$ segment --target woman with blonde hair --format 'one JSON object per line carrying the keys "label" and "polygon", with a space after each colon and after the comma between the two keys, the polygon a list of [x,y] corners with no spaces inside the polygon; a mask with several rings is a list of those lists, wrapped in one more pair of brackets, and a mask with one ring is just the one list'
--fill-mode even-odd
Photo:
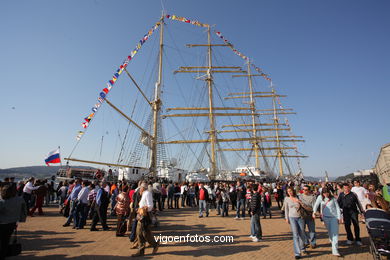
{"label": "woman with blonde hair", "polygon": [[381,209],[389,213],[389,204],[383,197],[375,195],[373,199],[371,201],[371,205],[374,209],[375,208]]}

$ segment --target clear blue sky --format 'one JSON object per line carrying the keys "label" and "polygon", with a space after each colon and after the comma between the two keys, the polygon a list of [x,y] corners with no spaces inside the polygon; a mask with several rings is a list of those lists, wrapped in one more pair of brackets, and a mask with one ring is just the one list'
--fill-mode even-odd
{"label": "clear blue sky", "polygon": [[[355,170],[373,167],[380,148],[384,144],[390,142],[390,119],[389,112],[390,84],[390,1],[335,0],[217,1],[201,1],[164,0],[166,12],[213,24],[231,40],[239,50],[254,59],[256,64],[271,74],[278,91],[289,96],[284,101],[285,107],[293,107],[299,115],[289,118],[296,134],[305,136],[306,141],[300,150],[310,157],[302,162],[304,173],[313,176],[321,176],[326,169],[332,176],[344,175]],[[0,1],[0,70],[2,100],[0,104],[0,168],[41,165],[46,154],[60,145],[64,156],[69,154],[75,143],[75,134],[80,130],[80,122],[89,112],[101,90],[117,68],[141,38],[158,19],[162,10],[161,1],[127,1],[77,0],[61,1],[38,0],[34,1]],[[143,59],[148,54],[140,52],[134,59]]]}

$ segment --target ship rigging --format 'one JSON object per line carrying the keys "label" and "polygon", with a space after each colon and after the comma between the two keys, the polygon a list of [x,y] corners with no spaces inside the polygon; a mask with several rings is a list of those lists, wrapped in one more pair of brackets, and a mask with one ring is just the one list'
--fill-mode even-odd
{"label": "ship rigging", "polygon": [[[302,172],[299,159],[306,157],[298,152],[297,144],[304,141],[302,136],[295,136],[286,117],[284,121],[280,117],[295,113],[292,109],[283,107],[279,98],[286,97],[277,93],[269,75],[253,64],[252,60],[240,52],[218,31],[212,26],[182,17],[164,14],[142,39],[137,46],[117,69],[113,77],[99,95],[98,102],[82,124],[83,130],[78,133],[76,146],[65,160],[112,167],[142,170],[152,177],[157,177],[160,169],[175,166],[192,171],[205,170],[211,180],[221,179],[221,174],[234,171],[239,165],[253,166],[257,174],[270,176],[275,175],[282,176],[295,173],[291,168],[290,159],[297,159],[298,172]],[[81,141],[86,138],[86,133],[94,121],[102,131],[99,155],[95,154],[95,159],[79,159],[73,156]],[[179,29],[185,35],[179,40],[196,39],[197,43],[186,44],[186,49],[179,48],[176,43],[178,37],[169,29]],[[146,47],[142,54],[157,57],[155,66],[150,66],[153,62],[144,63],[134,58],[137,53],[141,51],[141,47]],[[145,44],[159,30],[157,49]],[[103,142],[111,150],[111,163],[106,155],[102,161]],[[183,32],[185,25],[190,23],[200,37],[193,37],[194,32]],[[129,81],[121,84],[116,83],[122,73],[126,75]],[[177,60],[183,61],[183,65],[172,69]],[[228,64],[220,57],[222,53],[228,56]],[[172,57],[167,53],[167,49],[176,52]],[[103,119],[96,116],[103,109]],[[91,140],[100,137],[96,134],[91,134]],[[170,66],[170,73],[165,66],[165,60]],[[106,141],[105,137],[111,137],[111,142]],[[183,24],[172,25],[177,21]],[[166,40],[167,32],[171,39]],[[262,84],[255,79],[260,77]],[[181,139],[173,141],[178,135]],[[170,137],[166,138],[165,133],[169,133]],[[123,90],[130,90],[126,95]],[[89,149],[87,144],[84,149]]]}

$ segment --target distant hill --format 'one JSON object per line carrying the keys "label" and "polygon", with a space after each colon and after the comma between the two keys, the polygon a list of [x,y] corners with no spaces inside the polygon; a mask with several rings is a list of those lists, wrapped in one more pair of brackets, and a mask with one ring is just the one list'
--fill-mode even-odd
{"label": "distant hill", "polygon": [[371,173],[370,175],[362,176],[354,176],[354,173],[349,174],[344,176],[342,176],[336,179],[337,182],[347,182],[355,180],[360,180],[362,184],[363,183],[368,182],[368,183],[372,183],[376,185],[379,185],[380,183],[378,177],[375,173]]}
{"label": "distant hill", "polygon": [[312,182],[316,182],[320,180],[322,178],[309,176],[304,176],[304,180]]}
{"label": "distant hill", "polygon": [[341,176],[335,179],[337,180],[334,181],[339,182],[343,182],[345,181],[354,179],[354,174],[352,173],[344,176]]}
{"label": "distant hill", "polygon": [[[48,178],[54,175],[56,175],[57,171],[62,167],[59,166],[29,166],[25,167],[19,167],[3,169],[0,169],[0,179],[3,179],[7,177],[14,177],[17,179],[22,179],[30,177],[43,178]],[[77,166],[73,166],[77,168],[83,168],[90,169],[93,167]]]}

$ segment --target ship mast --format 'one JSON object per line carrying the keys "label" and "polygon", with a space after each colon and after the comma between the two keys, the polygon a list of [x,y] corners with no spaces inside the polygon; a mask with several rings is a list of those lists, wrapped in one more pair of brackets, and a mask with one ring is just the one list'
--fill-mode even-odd
{"label": "ship mast", "polygon": [[209,133],[211,148],[211,157],[210,159],[211,167],[210,171],[211,179],[215,179],[215,177],[217,172],[216,155],[216,144],[217,142],[215,126],[215,120],[213,110],[213,88],[212,65],[212,49],[211,44],[210,25],[207,32],[208,34],[208,62],[207,77],[206,79],[208,87],[209,99],[209,117],[210,129]]}
{"label": "ship mast", "polygon": [[[254,151],[256,160],[256,168],[260,169],[260,158],[274,157],[278,157],[281,164],[283,158],[296,157],[304,157],[302,156],[292,156],[282,153],[282,150],[295,149],[295,147],[281,147],[281,143],[292,142],[303,142],[303,140],[296,139],[302,136],[280,135],[279,131],[290,130],[289,128],[280,128],[283,124],[279,123],[277,116],[280,114],[296,114],[292,112],[287,112],[292,109],[276,109],[275,97],[284,97],[284,95],[277,95],[274,90],[267,92],[254,92],[252,78],[254,76],[263,76],[260,74],[251,74],[251,64],[249,60],[247,63],[247,69],[245,72],[241,67],[231,66],[213,66],[212,55],[212,47],[220,46],[225,47],[231,47],[231,44],[211,44],[210,26],[207,29],[207,44],[187,44],[188,47],[207,47],[207,62],[206,66],[182,66],[173,73],[203,73],[203,76],[197,79],[203,79],[207,82],[208,94],[208,107],[183,107],[167,108],[167,112],[180,110],[187,111],[200,111],[193,113],[167,114],[161,116],[162,118],[185,117],[208,117],[210,129],[204,132],[208,134],[208,139],[192,140],[183,140],[161,141],[157,143],[162,144],[183,144],[210,143],[210,171],[209,176],[211,180],[215,179],[218,171],[217,163],[216,152],[229,151]],[[239,93],[231,93],[225,99],[249,99],[249,106],[245,107],[214,107],[213,92],[213,73],[234,73],[233,77],[248,77],[249,92]],[[225,125],[221,127],[250,127],[250,129],[217,130],[215,122],[216,118],[222,116],[251,116],[251,124],[245,124]],[[217,144],[225,142],[248,142],[252,144],[252,148],[228,149],[217,149]],[[255,98],[273,98],[274,104],[273,109],[256,109]],[[238,133],[240,132],[252,132],[251,138],[217,138],[217,133]],[[256,117],[261,115],[269,115],[274,117],[273,123],[256,123],[257,119]],[[268,135],[262,136],[257,133],[262,131],[276,131],[277,135]],[[260,143],[277,143],[276,147],[261,147]],[[221,113],[220,110],[246,110],[246,112],[225,112]],[[263,150],[277,151],[276,154],[267,155],[263,153]],[[265,126],[269,128],[263,128],[258,126]]]}
{"label": "ship mast", "polygon": [[160,97],[161,93],[162,73],[162,64],[163,48],[164,18],[163,14],[161,18],[160,33],[159,56],[159,63],[158,78],[155,84],[154,100],[152,102],[153,124],[153,136],[151,136],[151,142],[150,161],[150,165],[149,170],[153,177],[156,177],[157,171],[156,173],[157,167],[157,151],[158,133],[158,129],[159,117],[162,103]]}
{"label": "ship mast", "polygon": [[190,113],[163,115],[162,118],[175,117],[208,117],[210,130],[206,131],[210,137],[206,140],[181,140],[165,142],[159,142],[160,144],[199,143],[210,143],[210,172],[209,177],[211,180],[215,179],[218,171],[217,160],[217,145],[220,141],[217,137],[216,125],[215,122],[216,116],[249,116],[249,113],[215,113],[214,110],[240,110],[248,108],[239,109],[235,108],[214,107],[213,88],[213,73],[247,73],[240,68],[242,67],[232,66],[213,66],[212,59],[212,47],[216,46],[223,47],[231,47],[227,44],[212,44],[211,39],[211,29],[208,25],[207,32],[207,44],[187,44],[188,47],[207,47],[207,66],[201,66],[181,67],[173,73],[204,73],[206,77],[201,77],[207,82],[208,94],[208,107],[186,107],[168,108],[167,111],[176,110],[203,110],[208,112],[206,113]]}
{"label": "ship mast", "polygon": [[277,151],[277,156],[279,164],[279,174],[282,178],[283,174],[283,167],[282,156],[283,156],[281,147],[279,134],[279,130],[278,125],[279,127],[279,121],[277,113],[276,102],[276,97],[274,88],[272,86],[273,99],[272,97],[273,109],[273,114],[274,112],[273,119],[273,123],[275,130],[276,145]]}
{"label": "ship mast", "polygon": [[253,142],[253,146],[255,153],[255,163],[256,169],[260,169],[259,154],[259,145],[257,139],[256,120],[256,110],[255,101],[253,95],[252,76],[251,74],[250,61],[247,62],[248,81],[250,93],[250,108],[252,115],[252,130],[253,132],[252,137],[256,140],[254,141]]}
{"label": "ship mast", "polygon": [[[295,155],[286,155],[283,150],[295,150],[297,147],[282,147],[282,144],[288,142],[302,142],[305,140],[295,139],[296,138],[302,138],[302,136],[284,135],[280,135],[280,131],[290,131],[290,127],[284,128],[279,126],[289,126],[286,124],[280,123],[278,116],[281,114],[295,114],[295,112],[290,112],[292,109],[277,108],[276,103],[276,98],[283,97],[286,96],[277,94],[273,87],[271,92],[253,92],[253,88],[251,86],[252,81],[249,80],[250,88],[250,92],[236,93],[230,93],[229,96],[224,99],[239,99],[250,98],[250,109],[252,112],[252,124],[242,124],[224,125],[221,127],[251,127],[251,129],[243,129],[225,130],[219,131],[219,133],[238,132],[253,132],[252,138],[242,138],[241,141],[248,140],[253,144],[251,148],[227,149],[223,149],[220,151],[255,151],[256,164],[258,157],[265,158],[278,158],[279,166],[279,175],[283,177],[283,158],[303,158],[307,156]],[[255,106],[254,98],[272,98],[272,109],[256,109]],[[256,124],[253,119],[260,115],[264,115],[273,116],[272,123],[262,123]],[[249,79],[253,76],[262,76],[258,74],[250,74],[250,66],[248,66],[248,75],[235,75],[232,77],[248,77]],[[265,143],[268,142],[274,142],[276,147],[259,147],[259,142]],[[256,153],[256,150],[260,151],[275,150],[275,154],[268,155]],[[275,135],[256,136],[256,132],[270,132],[275,131]],[[219,139],[219,142],[226,140],[224,139]],[[292,139],[284,139],[286,138],[294,138]],[[269,128],[262,128],[264,126]],[[250,65],[249,61],[247,65]],[[256,128],[258,125],[260,128]]]}
{"label": "ship mast", "polygon": [[[249,109],[251,113],[252,124],[235,125],[223,126],[224,127],[233,127],[248,126],[252,126],[252,139],[253,137],[252,145],[252,149],[255,153],[255,165],[256,169],[260,169],[260,159],[259,161],[260,155],[259,156],[260,150],[259,141],[260,143],[260,141],[257,136],[258,129],[255,128],[261,124],[256,124],[256,116],[260,115],[258,114],[256,109],[254,92],[253,87],[252,77],[257,76],[262,76],[259,74],[252,74],[251,71],[251,63],[248,59],[247,64],[247,75],[233,75],[233,77],[247,77],[248,79],[249,93],[230,93],[233,94],[249,94]],[[240,132],[240,130],[227,130],[223,132],[227,132],[229,131],[233,132]],[[244,151],[249,149],[233,149],[236,151],[241,150],[239,151]],[[230,149],[224,149],[227,150],[232,150]]]}

